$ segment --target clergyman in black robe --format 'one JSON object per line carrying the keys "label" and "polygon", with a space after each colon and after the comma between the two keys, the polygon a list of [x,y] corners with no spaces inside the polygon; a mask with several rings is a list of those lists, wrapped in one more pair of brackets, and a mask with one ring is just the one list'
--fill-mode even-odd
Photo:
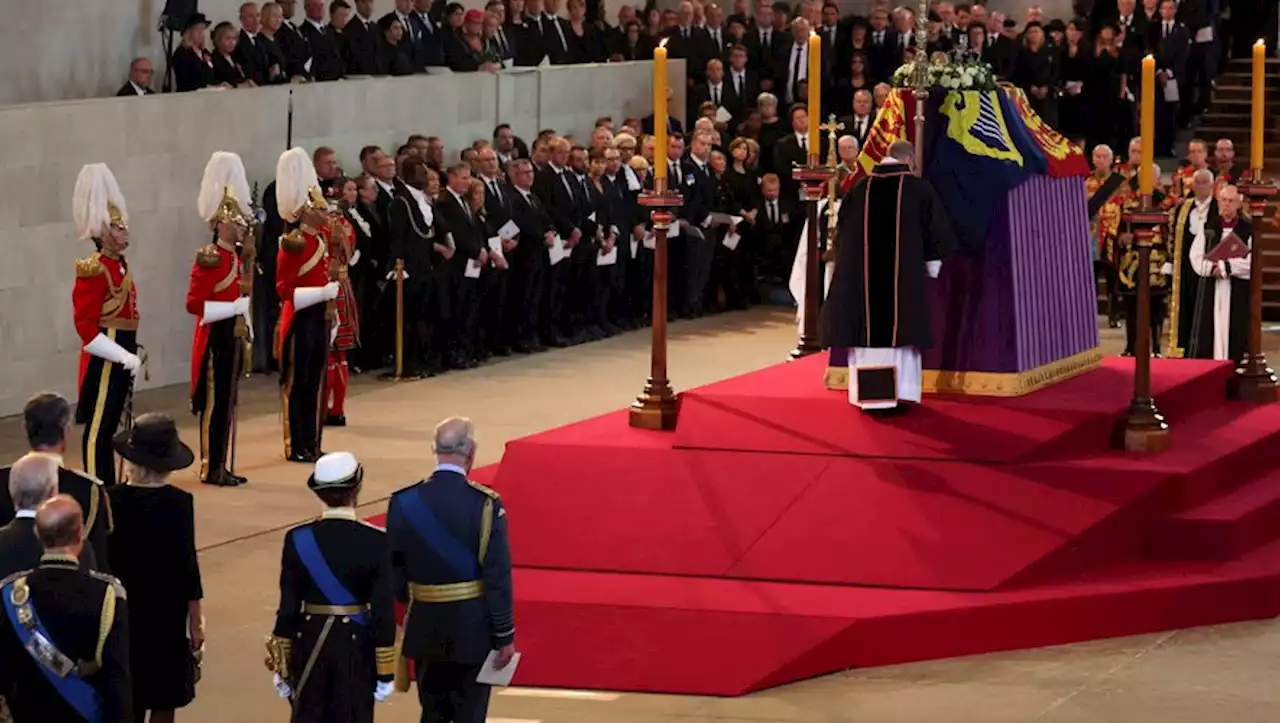
{"label": "clergyman in black robe", "polygon": [[1239,215],[1240,195],[1234,186],[1226,186],[1218,194],[1219,217],[1215,229],[1207,223],[1203,233],[1193,241],[1189,255],[1192,268],[1201,279],[1197,286],[1197,303],[1187,311],[1193,315],[1191,335],[1187,351],[1187,357],[1238,360],[1246,353],[1250,319],[1250,278],[1252,255],[1215,262],[1207,258],[1228,235],[1233,235],[1252,249],[1252,223]]}
{"label": "clergyman in black robe", "polygon": [[823,341],[826,346],[849,348],[850,402],[864,409],[892,409],[901,401],[920,401],[922,372],[919,349],[931,347],[930,315],[927,305],[926,276],[937,277],[943,260],[955,243],[955,236],[940,198],[928,182],[912,174],[914,147],[901,140],[891,145],[888,156],[872,170],[870,176],[859,181],[842,203],[838,221],[837,261],[831,286],[823,311]]}

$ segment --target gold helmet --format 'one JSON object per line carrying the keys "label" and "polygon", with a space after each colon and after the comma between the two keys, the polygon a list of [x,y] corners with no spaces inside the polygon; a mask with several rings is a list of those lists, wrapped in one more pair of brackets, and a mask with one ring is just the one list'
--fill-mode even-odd
{"label": "gold helmet", "polygon": [[276,195],[278,211],[283,219],[289,222],[296,222],[309,211],[328,212],[328,204],[320,190],[320,185],[312,160],[304,149],[295,147],[282,154],[278,161],[276,175]]}
{"label": "gold helmet", "polygon": [[253,216],[249,208],[251,193],[242,160],[236,153],[218,151],[212,155],[206,167],[197,202],[200,217],[214,226],[219,223],[230,222],[245,227],[252,225]]}
{"label": "gold helmet", "polygon": [[126,203],[115,177],[107,165],[97,163],[85,165],[79,173],[73,193],[73,215],[77,225],[78,239],[85,240],[100,238],[111,228],[128,230],[128,215]]}

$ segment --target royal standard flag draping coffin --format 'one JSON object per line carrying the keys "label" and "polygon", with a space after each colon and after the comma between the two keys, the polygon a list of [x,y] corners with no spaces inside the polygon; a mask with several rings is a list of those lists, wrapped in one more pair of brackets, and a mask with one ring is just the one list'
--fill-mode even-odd
{"label": "royal standard flag draping coffin", "polygon": [[[1081,372],[1097,363],[1097,331],[1086,206],[1081,178],[1089,172],[1082,150],[1042,122],[1018,88],[1003,84],[995,91],[931,91],[925,110],[925,132],[917,144],[923,163],[923,176],[933,184],[945,206],[961,244],[943,265],[941,276],[928,285],[935,347],[924,352],[924,391],[1017,395]],[[886,99],[859,157],[856,173],[863,176],[880,161],[896,139],[915,140],[914,91],[899,87]],[[847,349],[831,348],[826,386],[842,390],[847,383]]]}

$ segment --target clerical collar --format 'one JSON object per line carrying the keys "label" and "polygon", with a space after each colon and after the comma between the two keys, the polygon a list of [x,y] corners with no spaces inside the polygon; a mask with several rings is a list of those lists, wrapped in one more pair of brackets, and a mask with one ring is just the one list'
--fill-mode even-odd
{"label": "clerical collar", "polygon": [[337,507],[324,510],[321,515],[321,519],[341,519],[355,521],[357,517],[354,509],[350,507]]}

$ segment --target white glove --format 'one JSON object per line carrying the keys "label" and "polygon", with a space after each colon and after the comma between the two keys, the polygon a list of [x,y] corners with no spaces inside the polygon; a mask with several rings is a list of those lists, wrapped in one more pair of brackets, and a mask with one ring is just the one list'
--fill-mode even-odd
{"label": "white glove", "polygon": [[248,316],[250,309],[250,299],[246,295],[238,298],[233,302],[235,314]]}
{"label": "white glove", "polygon": [[374,698],[376,702],[384,702],[394,693],[394,686],[392,682],[378,682],[375,687]]}
{"label": "white glove", "polygon": [[348,265],[352,266],[356,265],[359,261],[361,257],[361,252],[357,249],[352,255],[349,260]]}
{"label": "white glove", "polygon": [[[295,289],[293,298],[295,309],[300,310],[337,298],[338,282],[330,282],[322,287],[300,287]],[[332,295],[330,295],[330,287],[332,287]]]}
{"label": "white glove", "polygon": [[201,317],[201,325],[207,325],[230,318],[241,312],[237,310],[237,302],[206,301],[204,304],[203,313]]}
{"label": "white glove", "polygon": [[141,365],[141,360],[137,355],[129,352],[111,339],[100,333],[83,347],[84,351],[107,361],[119,364],[135,376]]}
{"label": "white glove", "polygon": [[[390,281],[394,280],[396,271],[393,268],[386,276],[386,280]],[[406,280],[409,278],[409,274],[405,271],[401,270],[401,279]]]}
{"label": "white glove", "polygon": [[941,260],[933,260],[929,261],[926,261],[926,270],[929,277],[935,279],[939,276],[942,263]]}
{"label": "white glove", "polygon": [[291,698],[293,692],[289,684],[282,680],[278,673],[273,675],[273,683],[277,693],[281,698],[287,700]]}
{"label": "white glove", "polygon": [[333,300],[338,297],[340,288],[339,283],[335,281],[330,281],[323,287],[323,292],[324,300],[327,301]]}
{"label": "white glove", "polygon": [[336,340],[338,333],[338,329],[336,325],[330,331],[329,345],[333,346]]}
{"label": "white glove", "polygon": [[1173,275],[1173,267],[1172,263],[1167,262],[1162,265],[1161,273],[1164,275]]}

